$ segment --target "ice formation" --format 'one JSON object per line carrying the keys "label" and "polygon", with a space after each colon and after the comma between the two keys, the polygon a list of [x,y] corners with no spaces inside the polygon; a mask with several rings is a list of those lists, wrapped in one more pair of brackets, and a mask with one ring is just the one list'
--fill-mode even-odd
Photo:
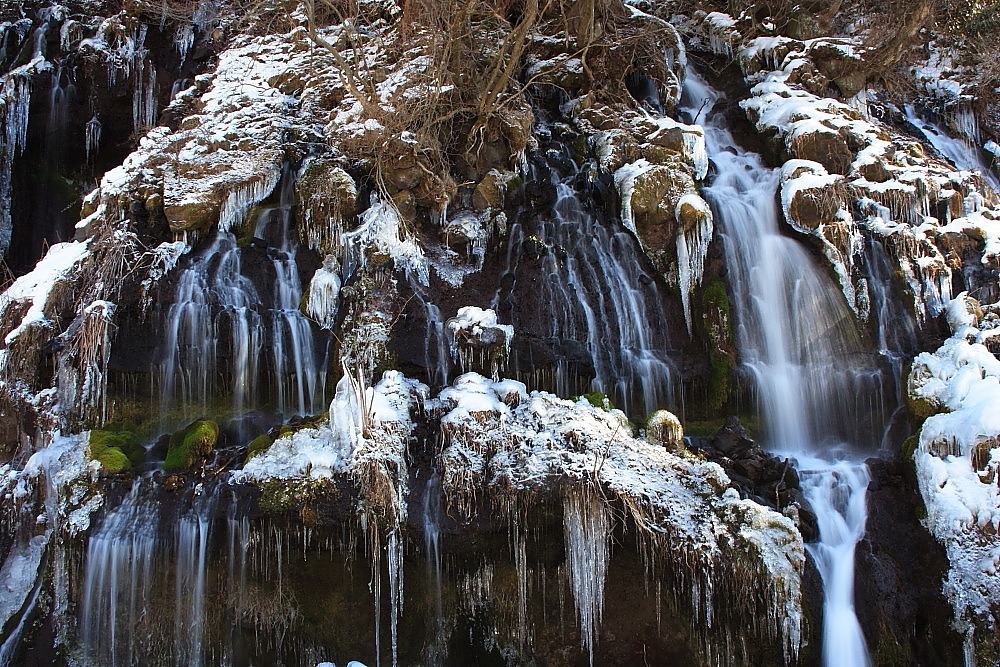
{"label": "ice formation", "polygon": [[[782,643],[789,657],[797,653],[801,635],[800,576],[805,550],[799,532],[788,518],[738,497],[721,468],[711,463],[668,453],[665,449],[634,437],[623,413],[594,407],[584,399],[574,402],[541,392],[527,393],[522,383],[510,381],[493,382],[471,372],[458,378],[430,404],[431,409],[444,413],[440,423],[444,441],[442,483],[452,515],[468,518],[479,500],[492,496],[501,507],[515,507],[518,493],[543,489],[560,481],[571,486],[596,484],[606,497],[622,501],[642,540],[647,540],[652,553],[674,565],[677,586],[688,594],[696,616],[709,627],[749,614],[767,621],[760,627],[764,635]],[[597,618],[597,581],[574,583],[590,597],[578,602],[584,622]],[[597,524],[586,530],[597,536]],[[592,554],[587,558],[600,560],[600,554]],[[746,591],[746,582],[756,590]],[[761,600],[760,609],[751,600]]]}
{"label": "ice formation", "polygon": [[495,377],[506,362],[514,334],[514,328],[510,325],[499,324],[496,314],[492,309],[483,309],[473,306],[460,307],[456,317],[449,319],[446,324],[451,345],[451,355],[463,370],[488,369]]}
{"label": "ice formation", "polygon": [[915,358],[908,379],[910,396],[932,414],[923,423],[914,457],[920,489],[927,511],[926,526],[946,548],[951,567],[943,587],[954,608],[957,629],[967,634],[975,626],[993,628],[1000,614],[1000,549],[995,540],[1000,524],[1000,360],[990,351],[1000,333],[1000,304],[981,306],[963,292],[948,304],[947,312],[953,335],[935,353],[923,352]]}

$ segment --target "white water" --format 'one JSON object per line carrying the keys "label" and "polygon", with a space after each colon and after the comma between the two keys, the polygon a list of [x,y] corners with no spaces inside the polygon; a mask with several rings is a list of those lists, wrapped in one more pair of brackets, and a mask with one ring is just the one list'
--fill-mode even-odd
{"label": "white water", "polygon": [[[537,224],[516,221],[510,228],[506,272],[515,284],[530,263],[538,261],[540,279],[531,288],[543,291],[539,302],[549,306],[539,317],[551,323],[547,339],[561,347],[559,354],[571,358],[584,353],[592,361],[594,378],[588,390],[605,392],[615,404],[643,415],[673,404],[676,372],[668,356],[671,346],[665,332],[670,329],[664,305],[664,297],[649,270],[634,258],[642,256],[633,233],[612,221],[603,221],[582,201],[577,189],[593,186],[562,144],[553,143],[543,164],[531,163],[527,180],[542,182],[548,178],[555,191],[555,203]],[[564,396],[580,393],[569,363],[562,361],[556,364],[554,387],[544,387]],[[538,260],[523,258],[529,241],[545,249]],[[489,306],[501,314],[505,295],[501,292]],[[515,330],[523,331],[518,321],[514,320]]]}
{"label": "white water", "polygon": [[767,439],[772,451],[795,458],[802,477],[802,489],[816,515],[821,539],[808,547],[822,575],[824,588],[823,661],[829,667],[867,666],[871,662],[854,610],[854,551],[864,532],[868,472],[859,455],[849,450],[882,434],[882,376],[861,348],[850,312],[837,287],[803,247],[781,233],[775,199],[779,173],[766,167],[757,155],[741,151],[729,131],[714,121],[711,109],[720,96],[695,77],[689,75],[684,103],[694,113],[703,108],[708,116],[695,119],[706,124],[706,141],[718,174],[705,192],[714,209],[727,261],[729,283],[737,316],[737,338],[742,364],[752,375],[758,393],[759,409],[768,427]]}
{"label": "white water", "polygon": [[240,253],[233,233],[220,231],[209,247],[182,274],[179,280],[176,297],[168,312],[163,347],[165,355],[160,365],[161,381],[161,411],[165,416],[173,406],[197,406],[206,412],[210,397],[222,392],[216,391],[216,369],[219,364],[220,343],[227,342],[231,350],[226,378],[234,412],[239,415],[255,395],[258,360],[262,350],[263,338],[261,318],[254,308],[260,301],[252,282],[242,274]]}
{"label": "white water", "polygon": [[[275,407],[284,416],[318,414],[324,410],[327,358],[318,352],[311,322],[299,310],[302,294],[291,227],[294,184],[289,177],[282,188],[279,206],[263,209],[256,220],[255,243],[264,245],[275,276],[269,309],[252,282],[244,273],[243,254],[232,232],[220,230],[210,246],[180,275],[176,297],[167,314],[160,374],[162,379],[161,409],[166,416],[173,407],[195,405],[206,411],[213,396],[229,394],[234,415],[259,405],[260,387],[263,383],[273,395]],[[265,368],[271,373],[269,383],[262,376]]]}
{"label": "white water", "polygon": [[965,137],[952,137],[941,127],[921,117],[912,105],[905,105],[906,119],[922,133],[925,139],[943,156],[950,161],[960,170],[970,171],[980,174],[994,190],[1000,193],[1000,179],[991,169],[978,145],[980,138],[974,115],[969,111],[960,112],[960,124],[969,135]]}
{"label": "white water", "polygon": [[292,207],[294,203],[294,180],[286,175],[281,190],[279,206],[262,210],[257,220],[254,236],[268,242],[268,255],[272,262],[276,277],[270,314],[272,322],[272,345],[274,361],[274,384],[277,390],[277,408],[284,414],[297,411],[300,415],[316,414],[323,411],[325,380],[324,365],[316,353],[310,321],[301,313],[302,288],[295,259],[297,249],[292,239]]}

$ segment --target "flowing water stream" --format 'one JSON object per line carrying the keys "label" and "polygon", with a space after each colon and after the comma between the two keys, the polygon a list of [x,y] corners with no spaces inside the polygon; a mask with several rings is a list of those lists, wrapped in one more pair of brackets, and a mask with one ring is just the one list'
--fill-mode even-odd
{"label": "flowing water stream", "polygon": [[[294,180],[288,172],[283,177],[278,205],[259,210],[253,233],[256,252],[263,253],[270,272],[249,265],[234,232],[220,230],[207,248],[192,261],[179,277],[175,301],[168,309],[159,371],[161,380],[161,412],[165,415],[179,408],[197,407],[205,414],[215,396],[231,396],[230,408],[235,417],[271,398],[274,406],[286,419],[294,414],[311,415],[324,412],[328,347],[318,346],[313,324],[300,311],[302,292],[291,225],[294,200]],[[272,293],[264,296],[248,275],[251,269],[266,277],[273,273]]]}
{"label": "flowing water stream", "polygon": [[[581,392],[572,367],[574,359],[583,359],[592,364],[593,381],[583,390],[603,392],[624,409],[644,415],[664,406],[675,407],[678,399],[678,373],[669,356],[673,348],[667,333],[670,329],[663,293],[650,268],[635,259],[643,255],[635,236],[617,221],[604,219],[597,211],[593,171],[577,163],[569,147],[543,127],[539,134],[543,147],[529,164],[526,181],[546,194],[537,196],[546,202],[522,213],[510,228],[504,280],[515,289],[518,281],[535,279],[536,262],[541,279],[536,285],[545,295],[539,302],[551,306],[536,320],[549,323],[544,335],[559,347],[554,383],[543,388],[567,397]],[[500,306],[508,295],[502,289],[490,307]],[[516,331],[523,331],[535,323],[514,321]]]}
{"label": "flowing water stream", "polygon": [[737,342],[742,366],[752,377],[766,429],[765,440],[773,453],[795,459],[803,491],[817,517],[820,539],[807,547],[820,572],[824,584],[823,663],[829,666],[863,666],[871,663],[854,609],[854,551],[865,530],[868,474],[862,455],[878,444],[884,427],[883,375],[876,357],[866,354],[850,312],[834,282],[800,243],[781,233],[775,195],[779,179],[777,171],[764,166],[759,155],[743,151],[712,110],[720,95],[690,73],[683,100],[694,121],[705,126],[707,148],[717,174],[704,191],[713,208],[729,271],[728,280],[737,316]]}

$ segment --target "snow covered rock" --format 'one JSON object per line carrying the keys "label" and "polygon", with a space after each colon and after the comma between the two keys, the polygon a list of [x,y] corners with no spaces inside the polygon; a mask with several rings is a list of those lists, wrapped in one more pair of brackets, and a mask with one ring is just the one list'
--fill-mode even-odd
{"label": "snow covered rock", "polygon": [[986,346],[1000,334],[1000,303],[983,307],[963,293],[949,303],[947,312],[954,335],[935,352],[916,356],[909,377],[908,390],[911,398],[921,402],[931,414],[923,423],[914,457],[920,489],[927,511],[926,526],[946,549],[951,567],[943,588],[954,609],[956,629],[966,634],[994,628],[1000,616],[1000,417],[1000,362]]}
{"label": "snow covered rock", "polygon": [[[460,377],[431,404],[432,411],[441,413],[443,485],[452,516],[469,518],[484,500],[512,512],[521,493],[525,499],[560,486],[569,489],[594,485],[606,499],[622,503],[641,538],[679,572],[698,616],[717,613],[717,618],[758,618],[762,635],[783,646],[789,657],[797,652],[801,630],[800,579],[805,553],[800,534],[790,519],[739,497],[718,465],[668,452],[664,447],[635,438],[624,414],[595,407],[585,399],[574,402],[542,392],[526,393],[523,384],[511,381],[493,382],[472,373]],[[744,610],[736,615],[718,612],[723,608]],[[695,601],[706,595],[704,607]],[[756,589],[748,596],[745,585]]]}

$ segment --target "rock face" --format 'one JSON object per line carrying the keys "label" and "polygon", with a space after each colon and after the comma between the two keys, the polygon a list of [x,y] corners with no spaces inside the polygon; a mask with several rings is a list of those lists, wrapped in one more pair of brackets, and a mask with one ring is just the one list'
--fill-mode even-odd
{"label": "rock face", "polygon": [[807,543],[818,540],[818,530],[815,517],[808,502],[800,490],[798,476],[790,461],[766,453],[757,442],[751,439],[737,417],[729,416],[722,427],[711,437],[690,438],[692,450],[705,455],[708,459],[721,465],[742,496],[783,513],[793,519]]}
{"label": "rock face", "polygon": [[[905,41],[865,42],[871,16],[853,23],[848,37],[823,3],[805,2],[780,15],[722,13],[642,0],[565,3],[472,3],[441,13],[434,2],[359,2],[349,17],[309,3],[247,9],[237,3],[73,2],[0,7],[0,250],[12,272],[0,297],[0,483],[9,530],[0,535],[3,573],[17,571],[0,603],[12,645],[64,647],[70,660],[195,663],[220,655],[248,661],[244,639],[264,637],[252,660],[299,664],[329,659],[434,664],[456,661],[779,664],[815,658],[820,588],[803,546],[818,534],[791,462],[767,454],[732,417],[712,437],[683,437],[695,417],[711,421],[757,404],[752,364],[738,349],[741,327],[757,326],[729,307],[732,277],[719,257],[717,221],[700,188],[713,177],[700,111],[675,119],[688,69],[687,47],[731,61],[728,108],[742,115],[748,139],[779,163],[783,228],[836,276],[863,351],[897,372],[911,358],[905,401],[918,432],[899,455],[896,429],[871,463],[870,529],[858,557],[858,609],[876,663],[951,664],[964,635],[982,662],[997,659],[999,425],[994,420],[1000,311],[1000,203],[995,176],[934,140],[918,113],[877,85],[879,53],[904,49]],[[951,50],[932,48],[907,72],[975,151],[984,143],[967,93],[986,80]],[[119,612],[141,597],[150,617],[177,620],[158,629]],[[109,583],[153,581],[120,596]],[[348,591],[341,600],[318,600],[320,590]]]}

